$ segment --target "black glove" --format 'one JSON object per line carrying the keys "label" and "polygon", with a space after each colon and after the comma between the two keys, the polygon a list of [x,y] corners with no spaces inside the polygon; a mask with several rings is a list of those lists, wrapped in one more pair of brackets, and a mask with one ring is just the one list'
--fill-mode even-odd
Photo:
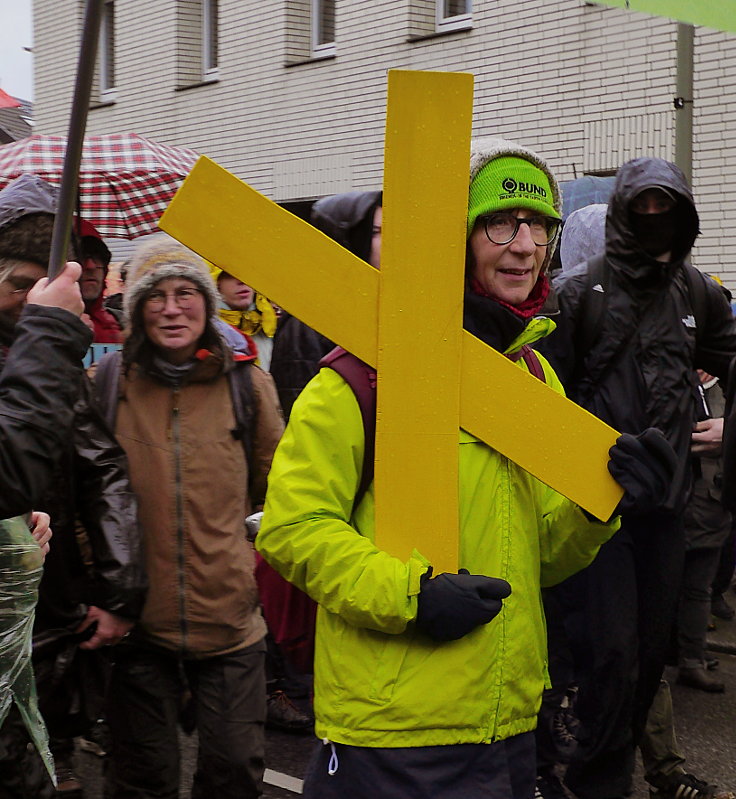
{"label": "black glove", "polygon": [[637,436],[623,433],[609,451],[610,460],[608,465],[609,472],[624,490],[625,494],[617,506],[615,513],[644,513],[653,511],[663,506],[668,496],[678,465],[676,454],[661,432],[654,428],[649,428]]}
{"label": "black glove", "polygon": [[505,580],[478,575],[471,575],[466,569],[460,569],[458,574],[443,573],[434,578],[430,578],[431,571],[422,576],[418,601],[417,628],[433,639],[444,641],[459,639],[480,625],[490,622],[501,610],[502,600],[510,595],[511,587]]}

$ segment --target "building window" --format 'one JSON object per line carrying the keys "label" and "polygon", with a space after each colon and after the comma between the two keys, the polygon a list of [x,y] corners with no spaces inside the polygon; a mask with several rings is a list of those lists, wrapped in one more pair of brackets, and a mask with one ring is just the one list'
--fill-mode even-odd
{"label": "building window", "polygon": [[202,61],[203,69],[202,76],[204,80],[210,80],[218,78],[218,0],[202,0]]}
{"label": "building window", "polygon": [[181,89],[219,80],[219,0],[178,0],[176,4],[177,24],[177,45],[176,49],[177,67],[177,87]]}
{"label": "building window", "polygon": [[472,22],[472,0],[436,0],[436,26],[438,31],[444,31],[456,29],[461,29],[470,27]]}
{"label": "building window", "polygon": [[98,47],[98,80],[99,100],[102,102],[114,100],[115,80],[115,9],[114,0],[106,0],[103,9]]}
{"label": "building window", "polygon": [[317,56],[332,55],[335,51],[335,0],[312,0],[311,19],[312,45],[312,55]]}

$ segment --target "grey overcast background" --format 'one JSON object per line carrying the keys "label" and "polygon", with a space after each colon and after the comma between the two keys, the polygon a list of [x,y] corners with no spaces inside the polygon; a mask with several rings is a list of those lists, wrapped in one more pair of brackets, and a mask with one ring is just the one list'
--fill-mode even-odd
{"label": "grey overcast background", "polygon": [[32,71],[33,55],[22,48],[32,46],[31,0],[0,0],[0,87],[10,95],[27,100],[33,100],[33,88]]}

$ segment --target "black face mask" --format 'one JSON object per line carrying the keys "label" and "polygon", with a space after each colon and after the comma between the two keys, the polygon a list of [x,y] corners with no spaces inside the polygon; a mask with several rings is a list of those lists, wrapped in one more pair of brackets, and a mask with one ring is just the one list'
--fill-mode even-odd
{"label": "black face mask", "polygon": [[658,214],[638,214],[631,211],[630,216],[631,228],[638,243],[647,254],[655,257],[659,256],[671,250],[676,236],[676,218],[675,209]]}

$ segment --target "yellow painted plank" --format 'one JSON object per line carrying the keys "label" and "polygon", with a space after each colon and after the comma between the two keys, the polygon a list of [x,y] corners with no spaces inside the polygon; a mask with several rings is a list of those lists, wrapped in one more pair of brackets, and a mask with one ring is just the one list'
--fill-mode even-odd
{"label": "yellow painted plank", "polygon": [[[385,342],[379,359],[379,284],[383,275],[301,220],[282,209],[207,158],[201,158],[161,219],[160,227],[202,255],[261,291],[299,318],[374,366],[393,344]],[[469,334],[462,331],[462,369],[459,382],[459,426],[466,429],[599,518],[608,519],[622,492],[606,472],[607,452],[617,433],[520,369]],[[394,427],[384,424],[382,385],[378,395],[383,454],[397,446],[415,452],[414,459],[431,470],[449,449],[447,418],[454,414],[454,393],[438,402],[426,415],[438,424],[437,435],[427,436],[419,428],[409,427],[406,418]],[[405,222],[390,210],[393,202],[411,204],[411,196],[392,198],[393,189],[387,184],[384,245],[387,275],[397,253],[397,263],[405,262],[403,233],[420,222],[419,214]],[[434,319],[429,335],[443,330],[451,342],[457,341],[457,320],[462,301],[461,291],[450,306],[448,318]],[[410,327],[401,325],[401,315],[408,312],[387,299],[382,313],[406,339],[413,337]],[[409,379],[388,390],[401,395],[408,409],[418,401]],[[419,391],[425,393],[444,385],[437,378],[437,358],[431,374],[420,376]],[[438,214],[424,234],[433,237],[434,226],[448,224],[447,241],[455,242],[452,218]],[[380,500],[387,513],[405,500],[396,492]],[[430,127],[447,125],[451,114],[435,112],[435,116],[422,122]],[[433,285],[407,283],[429,303]],[[387,550],[405,555],[406,542],[386,544]],[[402,354],[397,367],[405,374],[413,356]],[[416,207],[423,211],[429,205],[420,192],[415,194]],[[452,158],[449,145],[430,165]],[[428,496],[427,484],[412,483],[411,490]],[[388,289],[401,298],[401,280]],[[403,119],[395,132],[400,140],[407,121]],[[467,150],[460,174],[467,180]],[[430,270],[433,259],[425,253],[415,262],[426,260]],[[424,535],[414,545],[426,551]],[[443,564],[450,562],[442,552],[437,556]],[[431,196],[448,198],[436,189]],[[403,438],[395,443],[389,439],[393,435]]]}
{"label": "yellow painted plank", "polygon": [[286,211],[210,159],[201,156],[159,221],[159,227],[205,258],[270,298],[292,314],[334,341],[330,331],[339,330],[341,345],[364,361],[375,364],[377,360],[377,317],[379,272],[306,222]]}
{"label": "yellow painted plank", "polygon": [[618,432],[519,367],[466,331],[463,337],[463,385],[460,414],[462,428],[486,442],[539,479],[576,503],[601,520],[608,520],[624,492],[607,470],[607,453],[618,437]]}
{"label": "yellow painted plank", "polygon": [[[371,365],[377,365],[378,294],[380,273],[301,220],[268,200],[212,161],[201,158],[161,219],[160,227],[192,249],[245,280],[332,340],[338,341]],[[608,426],[532,378],[466,332],[463,336],[463,371],[461,379],[460,426],[512,458],[547,484],[598,517],[608,519],[620,495],[605,469],[612,434]],[[513,442],[499,443],[507,427],[515,436],[518,428],[504,419],[498,429],[485,421],[496,418],[492,409],[507,396],[520,398],[516,410],[536,425],[539,435],[528,459],[513,449]],[[552,452],[561,417],[567,419],[569,414],[575,422],[566,421],[552,457],[541,459],[540,450]],[[299,253],[305,253],[304,237],[315,261],[295,257],[291,244],[298,241]],[[505,369],[509,383],[497,384],[498,368]],[[579,472],[585,479],[578,483],[565,476]],[[545,392],[532,405],[530,397],[539,391]],[[258,220],[257,224],[241,224],[243,219]]]}
{"label": "yellow painted plank", "polygon": [[415,547],[435,565],[435,571],[458,571],[458,443],[465,232],[473,84],[472,74],[389,71],[384,170],[383,224],[378,332],[378,377],[375,479],[377,545],[406,559]]}

